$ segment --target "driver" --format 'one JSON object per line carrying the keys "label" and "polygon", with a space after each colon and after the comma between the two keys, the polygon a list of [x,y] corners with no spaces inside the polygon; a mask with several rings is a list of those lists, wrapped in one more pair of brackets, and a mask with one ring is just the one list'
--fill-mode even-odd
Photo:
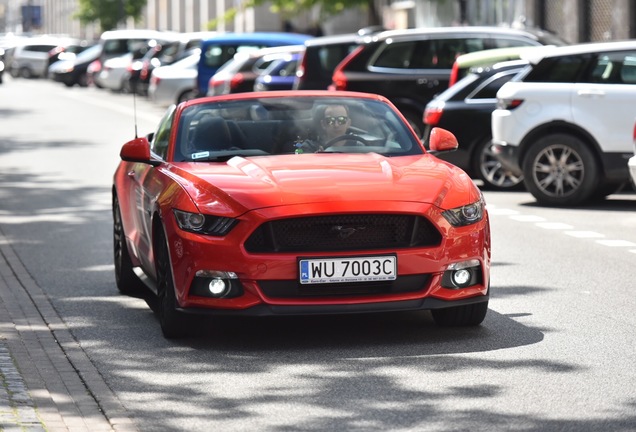
{"label": "driver", "polygon": [[347,145],[348,139],[342,139],[329,144],[335,138],[347,135],[351,122],[347,107],[341,104],[336,104],[332,105],[323,105],[316,108],[315,120],[317,124],[318,136],[318,140],[307,140],[299,144],[296,153],[311,152],[319,152],[324,150],[328,147],[335,147]]}

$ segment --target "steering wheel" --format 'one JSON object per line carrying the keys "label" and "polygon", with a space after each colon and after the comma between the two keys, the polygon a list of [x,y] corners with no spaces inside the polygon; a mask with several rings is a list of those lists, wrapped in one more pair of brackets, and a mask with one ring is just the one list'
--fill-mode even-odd
{"label": "steering wheel", "polygon": [[334,138],[325,143],[324,148],[327,149],[331,147],[336,143],[342,141],[350,141],[348,140],[357,141],[359,144],[356,145],[370,145],[369,141],[368,141],[364,138],[360,136],[354,135],[349,135],[345,134]]}

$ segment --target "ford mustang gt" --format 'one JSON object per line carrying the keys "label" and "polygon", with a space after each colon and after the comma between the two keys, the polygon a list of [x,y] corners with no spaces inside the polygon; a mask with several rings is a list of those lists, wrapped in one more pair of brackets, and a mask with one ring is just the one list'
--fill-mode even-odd
{"label": "ford mustang gt", "polygon": [[[473,326],[481,324],[488,310],[491,249],[488,212],[481,192],[462,170],[437,158],[434,154],[457,149],[457,141],[451,133],[439,128],[432,131],[427,151],[401,113],[383,96],[349,92],[309,91],[279,91],[198,98],[169,108],[154,133],[133,139],[122,146],[112,189],[114,256],[117,288],[128,295],[147,288],[157,297],[156,313],[165,338],[188,336],[190,325],[189,314],[272,316],[430,310],[435,323],[442,326]],[[342,135],[323,141],[327,129],[340,129]]]}

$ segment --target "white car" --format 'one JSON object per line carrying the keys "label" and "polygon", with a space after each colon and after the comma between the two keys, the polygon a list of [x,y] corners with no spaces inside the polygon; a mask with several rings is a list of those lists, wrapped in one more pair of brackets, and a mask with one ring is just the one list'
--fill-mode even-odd
{"label": "white car", "polygon": [[13,77],[34,78],[46,77],[49,64],[50,51],[61,45],[75,44],[79,44],[79,40],[70,38],[61,38],[44,36],[26,39],[14,49],[8,69]]}
{"label": "white car", "polygon": [[113,91],[123,91],[130,74],[128,68],[132,65],[133,57],[133,53],[127,53],[127,54],[109,59],[104,62],[97,78],[96,78],[102,88],[109,89]]}
{"label": "white car", "polygon": [[172,104],[179,103],[196,97],[197,92],[196,88],[197,68],[200,57],[200,50],[196,50],[196,52],[189,56],[170,65],[162,66],[156,68],[152,71],[148,91],[148,95],[152,102],[161,106],[168,106]]}
{"label": "white car", "polygon": [[636,41],[619,42],[592,43],[558,47],[539,52],[533,57],[526,57],[531,64],[514,79],[504,85],[497,93],[497,108],[492,114],[493,151],[503,164],[518,175],[523,175],[526,187],[540,203],[550,205],[577,205],[587,201],[604,197],[616,191],[630,180],[627,159],[634,153],[628,136],[632,131],[636,106]]}

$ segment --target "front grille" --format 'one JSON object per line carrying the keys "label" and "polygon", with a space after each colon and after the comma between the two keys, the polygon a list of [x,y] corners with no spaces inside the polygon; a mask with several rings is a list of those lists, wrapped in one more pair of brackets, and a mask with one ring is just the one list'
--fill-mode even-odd
{"label": "front grille", "polygon": [[259,287],[266,296],[272,298],[327,297],[344,297],[374,295],[404,293],[418,291],[426,288],[429,277],[429,274],[417,274],[419,275],[399,276],[395,281],[342,283],[304,285],[294,281],[279,280],[277,281],[259,281]]}
{"label": "front grille", "polygon": [[320,216],[285,219],[264,223],[249,237],[245,244],[246,251],[254,253],[297,252],[320,252],[392,249],[434,246],[440,245],[442,236],[429,220],[421,216],[388,214],[348,214],[344,215]]}

